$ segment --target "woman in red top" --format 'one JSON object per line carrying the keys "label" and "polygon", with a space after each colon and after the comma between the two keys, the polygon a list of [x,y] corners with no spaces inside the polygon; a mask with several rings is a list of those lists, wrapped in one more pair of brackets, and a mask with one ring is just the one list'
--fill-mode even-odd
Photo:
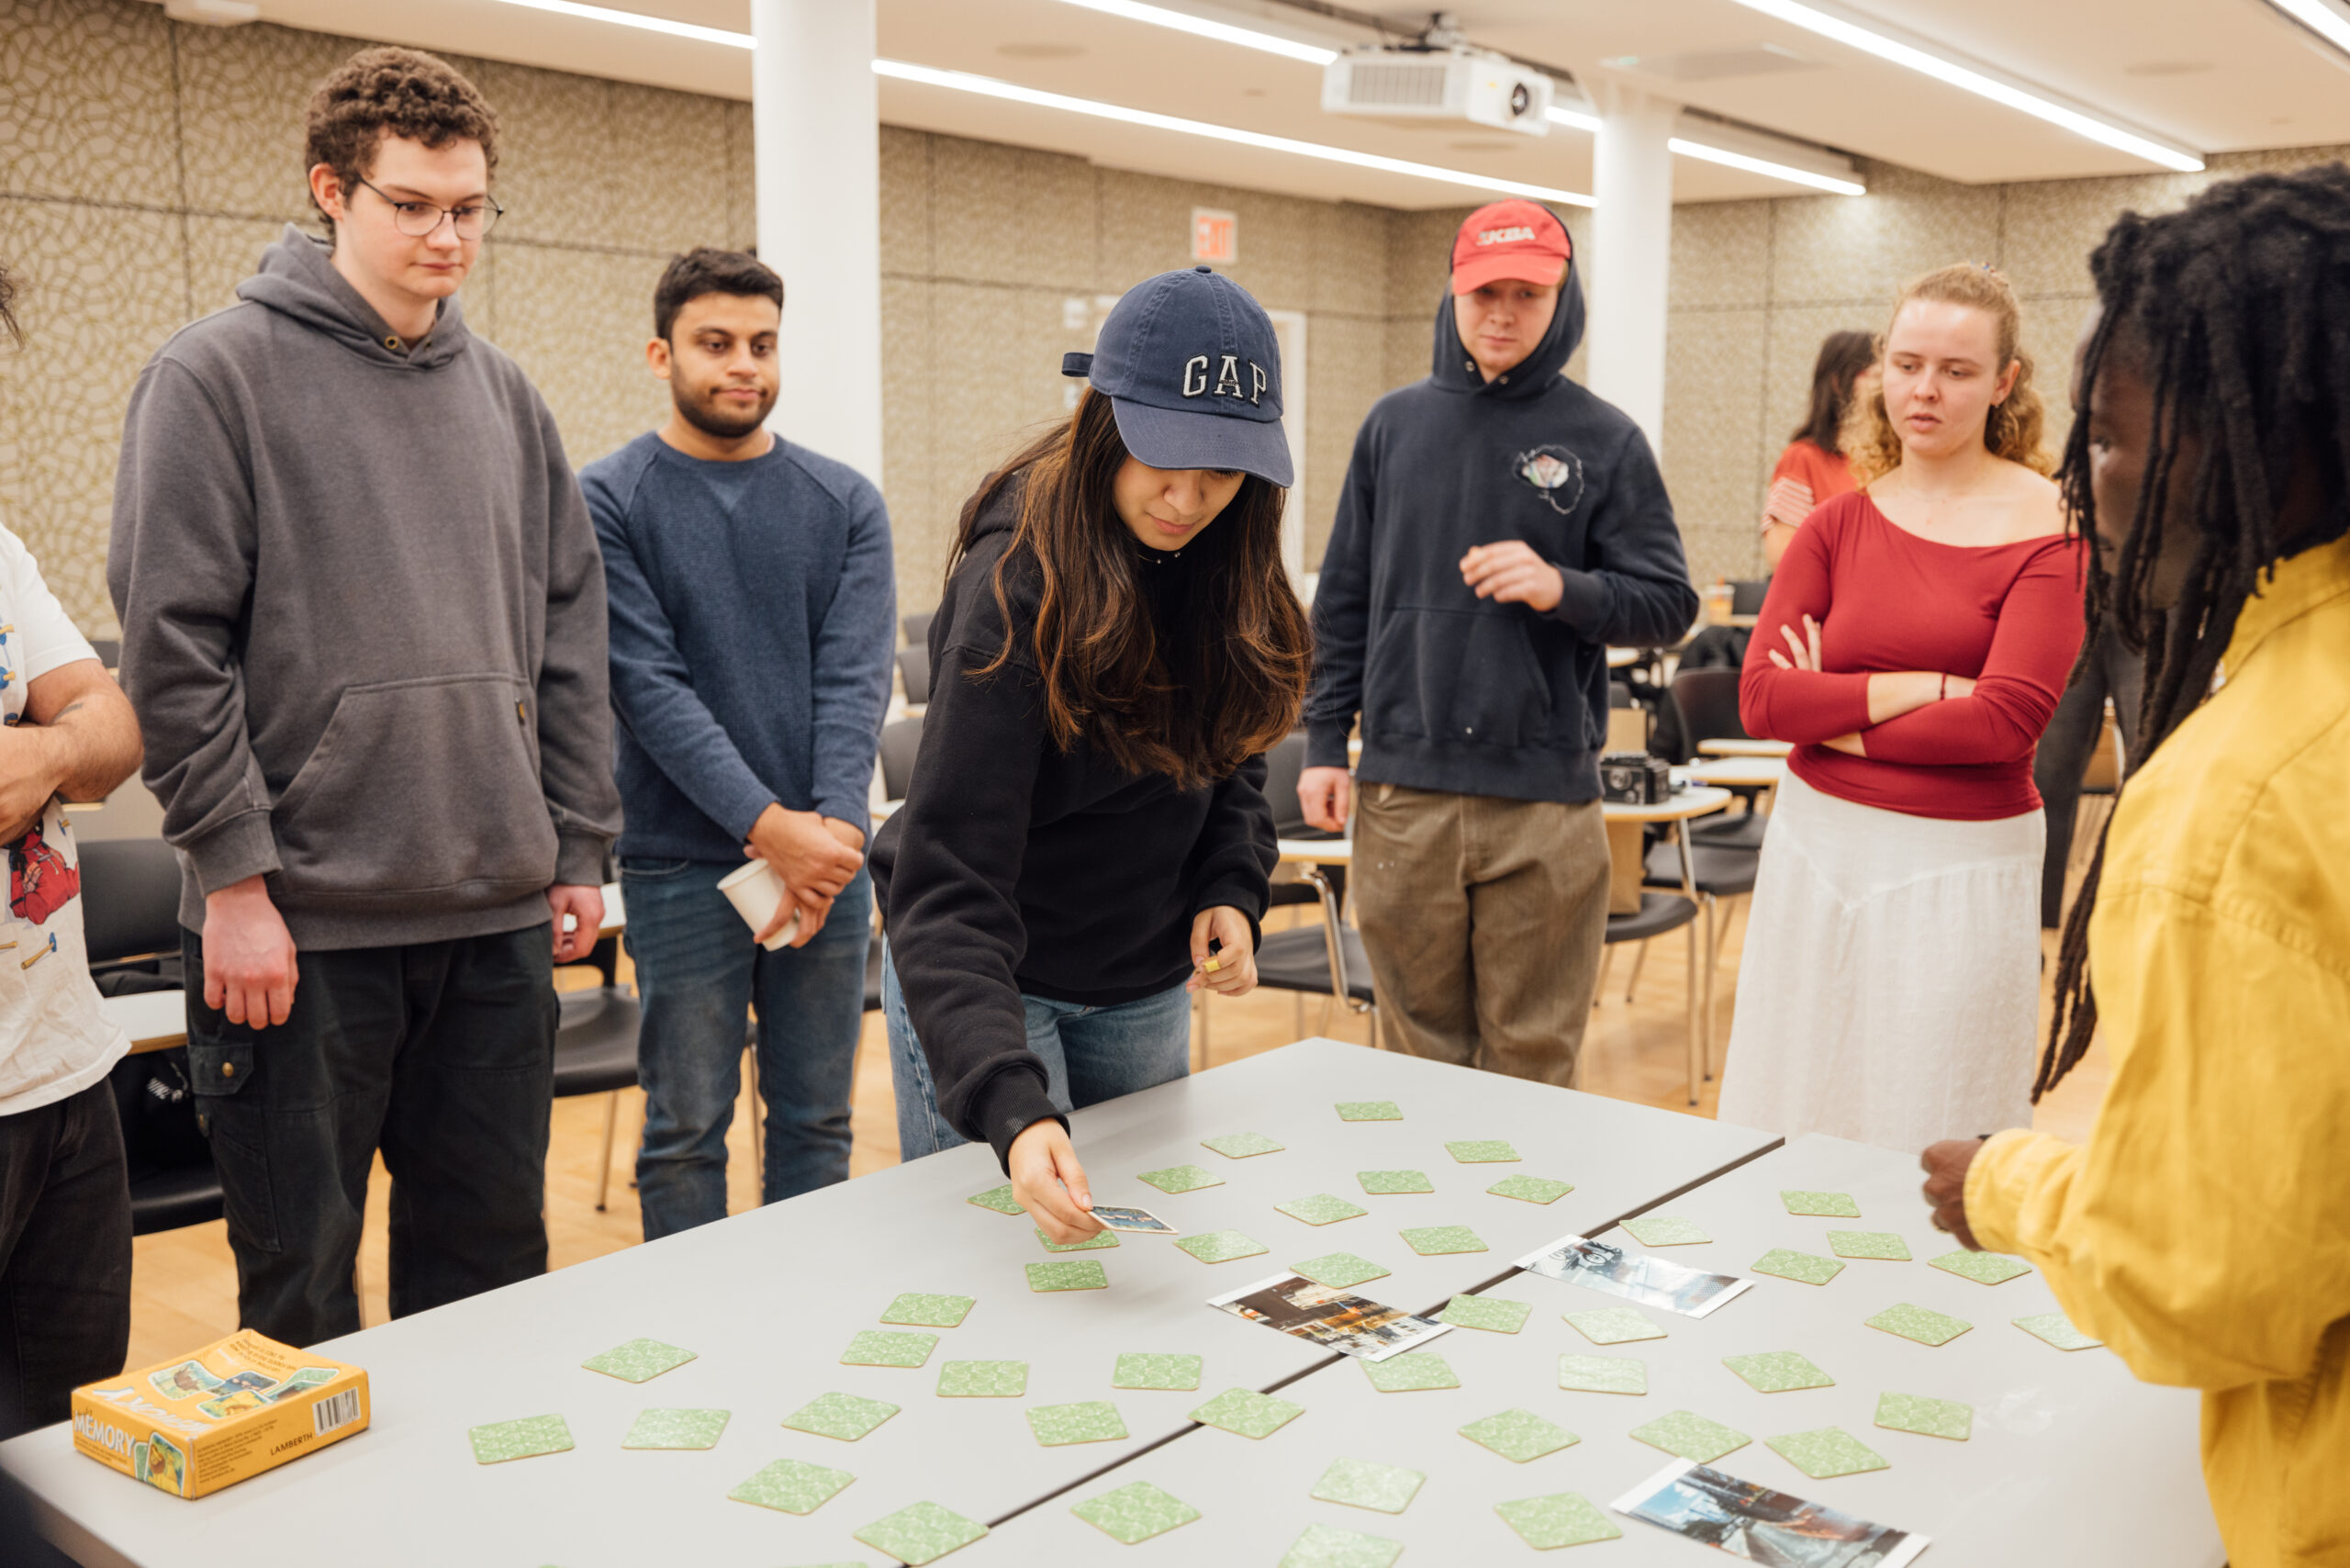
{"label": "woman in red top", "polygon": [[1811,513],[1776,572],[1744,664],[1740,715],[1752,734],[1796,742],[1762,856],[1720,1104],[1722,1119],[1796,1136],[1813,1131],[1902,1149],[2029,1123],[2040,961],[2038,901],[2044,821],[2031,773],[2034,747],[2054,708],[2083,634],[2080,546],[2068,537],[2040,439],[2042,416],[2012,293],[1996,272],[1962,264],[1924,276],[1903,292],[1886,338],[1876,385],[1863,386],[1843,442],[1862,487]]}
{"label": "woman in red top", "polygon": [[1874,338],[1870,333],[1847,330],[1830,334],[1821,343],[1813,375],[1809,412],[1804,426],[1794,433],[1774,469],[1762,523],[1762,545],[1768,567],[1774,574],[1796,531],[1814,510],[1856,487],[1841,447],[1840,433],[1858,380],[1875,362]]}

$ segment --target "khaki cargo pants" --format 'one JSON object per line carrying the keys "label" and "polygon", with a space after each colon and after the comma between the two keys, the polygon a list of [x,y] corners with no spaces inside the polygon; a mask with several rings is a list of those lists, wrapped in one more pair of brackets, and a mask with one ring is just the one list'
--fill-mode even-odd
{"label": "khaki cargo pants", "polygon": [[1611,865],[1600,803],[1565,804],[1425,791],[1374,782],[1359,788],[1353,859],[1360,931],[1370,960],[1383,1029],[1410,1054],[1569,1088],[1576,1083],[1581,1040],[1594,1001],[1607,916]]}

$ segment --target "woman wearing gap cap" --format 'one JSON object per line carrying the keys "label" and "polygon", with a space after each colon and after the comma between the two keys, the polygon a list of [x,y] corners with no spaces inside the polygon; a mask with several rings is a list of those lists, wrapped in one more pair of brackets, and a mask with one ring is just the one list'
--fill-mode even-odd
{"label": "woman wearing gap cap", "polygon": [[1158,274],[1125,296],[1102,326],[1095,353],[1066,356],[1063,374],[1088,378],[1073,416],[989,477],[963,508],[943,599],[928,635],[934,680],[907,801],[877,837],[870,863],[890,933],[882,983],[903,1159],[982,1138],[993,1146],[1024,1209],[1054,1241],[1075,1241],[1100,1230],[1067,1128],[1068,1111],[1183,1076],[1189,1070],[1190,991],[1246,994],[1277,851],[1260,755],[1294,726],[1310,670],[1308,624],[1281,562],[1280,525],[1292,464],[1280,420],[1281,378],[1271,322],[1246,291],[1205,268]]}

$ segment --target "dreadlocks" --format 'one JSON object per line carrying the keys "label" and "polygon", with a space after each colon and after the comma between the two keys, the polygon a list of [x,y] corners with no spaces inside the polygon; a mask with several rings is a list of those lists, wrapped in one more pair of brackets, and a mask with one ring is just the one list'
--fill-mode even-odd
{"label": "dreadlocks", "polygon": [[[2115,342],[2129,343],[2154,397],[2153,438],[2137,508],[2110,573],[2091,551],[2083,660],[2109,625],[2144,655],[2144,695],[2133,774],[2209,694],[2244,604],[2283,555],[2340,538],[2350,529],[2350,167],[2337,162],[2288,175],[2257,174],[2212,187],[2177,213],[2154,218],[2125,213],[2090,261],[2103,313],[2086,350],[2080,376],[2082,414],[2072,426],[2058,478],[2077,532],[2091,537],[2097,526],[2089,475],[2088,405]],[[2032,1095],[2035,1103],[2081,1059],[2094,1034],[2098,1016],[2087,977],[2087,932],[2105,860],[2102,833],[2060,946],[2054,1017]],[[2280,539],[2278,511],[2297,460],[2317,460],[2325,510],[2312,528]],[[2167,531],[2190,530],[2194,551],[2177,603],[2165,609],[2152,603],[2151,587]],[[2197,454],[2182,517],[2165,504],[2182,451]]]}

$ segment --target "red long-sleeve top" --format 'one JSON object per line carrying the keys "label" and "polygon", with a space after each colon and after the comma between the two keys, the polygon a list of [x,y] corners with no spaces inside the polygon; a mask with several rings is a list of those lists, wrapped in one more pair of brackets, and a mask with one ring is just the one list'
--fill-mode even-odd
{"label": "red long-sleeve top", "polygon": [[[1914,815],[1955,820],[1996,820],[2029,812],[2042,805],[2031,778],[2033,751],[2055,708],[2084,633],[2081,542],[2059,534],[1986,548],[1954,546],[1919,538],[1887,520],[1863,491],[1822,505],[1807,519],[1781,560],[1750,643],[1740,682],[1740,718],[1752,735],[1796,743],[1790,768],[1812,787],[1849,801]],[[1971,696],[1940,700],[1874,726],[1868,722],[1868,675],[1908,670],[1947,672],[1977,681]],[[1800,639],[1807,613],[1820,624],[1821,670],[1780,669],[1767,655],[1787,648],[1779,628],[1791,626]],[[1822,743],[1859,731],[1867,756],[1830,749]]]}

